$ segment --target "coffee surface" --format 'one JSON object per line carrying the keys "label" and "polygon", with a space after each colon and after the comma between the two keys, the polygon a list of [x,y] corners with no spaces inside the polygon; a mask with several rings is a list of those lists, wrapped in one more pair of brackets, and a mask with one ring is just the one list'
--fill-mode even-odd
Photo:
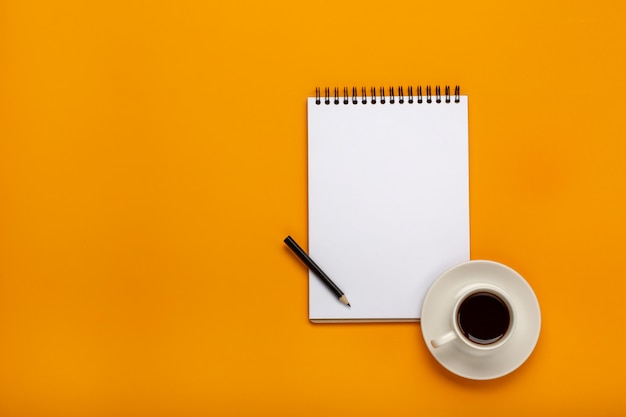
{"label": "coffee surface", "polygon": [[510,313],[506,304],[497,296],[493,294],[485,292],[480,292],[468,296],[460,305],[457,318],[461,332],[472,342],[483,345],[494,343],[501,339],[507,333],[510,323]]}

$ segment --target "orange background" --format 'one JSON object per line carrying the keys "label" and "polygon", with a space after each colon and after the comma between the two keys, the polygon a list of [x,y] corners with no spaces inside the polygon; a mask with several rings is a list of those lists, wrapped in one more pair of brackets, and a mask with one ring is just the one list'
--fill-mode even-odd
{"label": "orange background", "polygon": [[[626,184],[626,3],[619,1],[426,1],[213,2],[209,1],[68,1],[42,2],[7,0],[0,2],[0,416],[328,416],[503,415],[626,415],[625,291]],[[527,278],[539,298],[543,316],[542,332],[534,355],[518,370],[505,378],[483,382],[464,380],[446,372],[429,354],[416,324],[312,325],[307,318],[307,271],[281,242],[287,234],[307,244],[306,99],[319,87],[459,84],[470,99],[471,259],[491,259],[508,264]]]}

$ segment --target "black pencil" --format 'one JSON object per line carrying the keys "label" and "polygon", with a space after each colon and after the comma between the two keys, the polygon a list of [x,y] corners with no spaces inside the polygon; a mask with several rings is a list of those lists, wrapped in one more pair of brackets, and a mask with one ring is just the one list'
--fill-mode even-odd
{"label": "black pencil", "polygon": [[350,306],[347,298],[341,290],[322,270],[290,236],[287,236],[284,240],[285,244],[299,257],[302,262],[306,264],[309,269],[314,272],[314,273],[338,298],[344,305]]}

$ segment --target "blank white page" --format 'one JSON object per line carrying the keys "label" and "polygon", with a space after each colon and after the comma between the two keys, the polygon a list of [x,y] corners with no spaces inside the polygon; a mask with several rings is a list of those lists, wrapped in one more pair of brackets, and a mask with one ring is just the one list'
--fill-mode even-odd
{"label": "blank white page", "polygon": [[309,318],[313,321],[419,321],[423,298],[430,285],[444,270],[469,259],[468,99],[460,95],[460,102],[426,103],[382,103],[353,104],[316,103],[315,98],[308,98],[308,155],[309,255],[344,292],[353,307],[347,307],[310,271],[309,278]]}

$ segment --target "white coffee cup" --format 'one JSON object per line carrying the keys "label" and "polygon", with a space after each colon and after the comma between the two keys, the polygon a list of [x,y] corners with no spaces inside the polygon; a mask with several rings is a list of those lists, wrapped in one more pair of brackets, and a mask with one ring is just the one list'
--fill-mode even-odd
{"label": "white coffee cup", "polygon": [[505,291],[494,285],[477,283],[465,287],[456,293],[456,301],[450,315],[450,330],[440,336],[430,340],[432,347],[437,349],[449,344],[454,343],[466,350],[473,352],[488,352],[503,346],[509,339],[515,328],[516,318],[514,307]]}

